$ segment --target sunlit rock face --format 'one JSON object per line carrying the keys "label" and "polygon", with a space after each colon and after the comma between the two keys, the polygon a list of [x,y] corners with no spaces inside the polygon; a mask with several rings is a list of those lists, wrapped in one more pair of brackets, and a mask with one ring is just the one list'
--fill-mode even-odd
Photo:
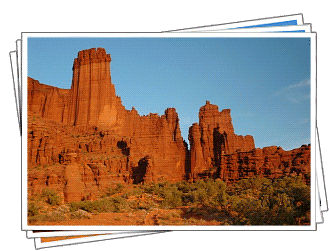
{"label": "sunlit rock face", "polygon": [[254,139],[249,135],[245,136],[235,135],[229,108],[225,109],[220,112],[217,105],[213,105],[208,100],[205,105],[200,108],[199,113],[199,124],[195,123],[190,127],[189,133],[189,137],[191,148],[191,178],[195,180],[200,178],[219,175],[217,172],[221,164],[221,156],[224,154],[231,154],[237,151],[249,151],[255,148]]}
{"label": "sunlit rock face", "polygon": [[111,80],[110,68],[111,56],[102,48],[80,51],[73,63],[73,77],[70,89],[63,89],[42,84],[32,78],[28,78],[28,187],[29,196],[39,194],[46,188],[54,190],[60,194],[65,202],[92,200],[103,194],[107,188],[121,184],[135,184],[167,181],[174,182],[185,180],[193,181],[204,178],[219,178],[229,183],[256,175],[274,178],[289,175],[298,175],[307,176],[310,171],[310,145],[289,151],[285,151],[277,147],[267,147],[263,149],[255,149],[254,139],[251,135],[243,136],[235,135],[229,108],[219,111],[218,106],[207,101],[199,110],[199,122],[192,125],[189,130],[190,151],[181,135],[178,115],[175,108],[166,109],[163,115],[153,114],[142,116],[133,108],[129,111],[122,105],[121,98],[116,95],[114,86]]}

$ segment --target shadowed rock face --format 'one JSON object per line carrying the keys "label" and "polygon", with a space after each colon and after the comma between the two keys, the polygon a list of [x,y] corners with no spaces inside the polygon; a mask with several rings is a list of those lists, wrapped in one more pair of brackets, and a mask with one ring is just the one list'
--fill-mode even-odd
{"label": "shadowed rock face", "polygon": [[164,181],[177,182],[185,179],[196,180],[209,177],[222,179],[228,182],[233,182],[241,178],[261,175],[272,178],[287,175],[306,175],[310,169],[309,146],[289,151],[274,147],[255,149],[253,136],[239,136],[234,133],[230,110],[226,109],[220,112],[217,107],[208,101],[199,110],[199,123],[194,123],[189,130],[189,138],[191,149],[189,150],[181,135],[178,115],[174,107],[166,109],[163,115],[153,114],[141,117],[134,108],[128,110],[122,105],[120,97],[116,96],[114,86],[111,81],[110,70],[111,57],[103,48],[80,51],[73,65],[73,76],[71,89],[62,89],[42,84],[32,78],[28,78],[28,166],[29,196],[40,193],[44,188],[50,188],[61,194],[65,202],[91,200],[105,192],[108,187],[121,183],[139,184]]}

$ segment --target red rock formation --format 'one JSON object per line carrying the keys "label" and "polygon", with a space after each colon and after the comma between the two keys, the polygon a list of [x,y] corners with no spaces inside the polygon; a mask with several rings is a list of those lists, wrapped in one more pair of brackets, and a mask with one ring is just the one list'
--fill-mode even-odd
{"label": "red rock formation", "polygon": [[201,143],[201,134],[199,125],[195,122],[189,129],[189,139],[191,148],[190,151],[190,164],[191,162],[190,174],[192,179],[195,180],[199,178],[198,175],[203,173],[207,171],[209,169],[208,168],[204,159],[202,146]]}
{"label": "red rock formation", "polygon": [[299,175],[305,179],[310,173],[310,145],[302,147],[288,151],[284,151],[282,148],[274,146],[261,149],[256,149],[246,152],[237,152],[230,154],[223,154],[221,157],[221,162],[219,170],[219,177],[226,182],[231,183],[243,178],[249,178],[255,175],[271,178],[277,178],[285,176],[292,176]]}
{"label": "red rock formation", "polygon": [[228,154],[237,151],[249,151],[255,148],[253,137],[249,135],[245,136],[235,135],[229,108],[219,112],[217,105],[214,105],[207,101],[205,106],[201,107],[199,113],[199,125],[195,123],[190,129],[189,137],[191,148],[191,179],[197,179],[205,176],[214,175],[220,164],[220,159],[222,154]]}
{"label": "red rock formation", "polygon": [[76,162],[73,155],[68,155],[71,156],[72,160],[64,166],[64,177],[65,185],[63,193],[64,195],[64,201],[66,202],[81,201],[83,198],[84,191],[85,185],[84,187],[83,177],[84,173],[83,166]]}
{"label": "red rock formation", "polygon": [[[65,201],[74,201],[86,196],[86,193],[94,194],[101,190],[116,183],[126,182],[130,183],[168,181],[175,182],[184,179],[187,147],[181,136],[178,115],[174,108],[168,108],[163,115],[151,114],[141,117],[135,109],[128,110],[122,105],[120,97],[116,96],[114,86],[111,82],[109,63],[111,59],[103,48],[80,51],[78,57],[74,60],[72,85],[70,91],[39,84],[34,80],[30,79],[28,103],[29,103],[29,125],[28,162],[30,167],[60,164],[62,170],[61,179],[67,185],[56,190],[64,194]],[[69,153],[76,153],[80,158],[78,162],[85,166],[78,169],[76,164],[67,165],[64,156]],[[152,155],[152,175],[146,172],[145,159]],[[45,176],[35,175],[34,179],[37,188],[45,180]],[[85,172],[85,175],[74,181],[70,177],[71,173]],[[82,193],[76,194],[73,187],[78,187],[79,192],[84,186]],[[95,186],[93,181],[97,181],[97,190]],[[49,113],[53,107],[53,113]],[[93,177],[92,183],[89,177]],[[93,188],[89,191],[88,186]],[[38,188],[33,189],[40,192]]]}
{"label": "red rock formation", "polygon": [[78,53],[78,58],[74,59],[73,72],[73,77],[70,96],[67,123],[71,125],[111,125],[117,121],[114,104],[115,94],[114,86],[111,82],[110,69],[110,63],[111,59],[110,55],[106,53],[105,49],[102,48],[94,49],[83,50]]}
{"label": "red rock formation", "polygon": [[116,96],[114,86],[111,81],[110,66],[111,57],[102,48],[80,51],[78,57],[74,60],[72,85],[70,91],[41,84],[36,80],[28,78],[28,166],[29,196],[41,193],[43,189],[48,188],[55,190],[68,202],[93,199],[104,193],[106,189],[119,183],[147,183],[164,181],[177,182],[186,179],[195,180],[206,177],[220,178],[228,182],[233,182],[241,178],[257,175],[273,178],[285,175],[306,175],[310,170],[309,146],[286,152],[276,147],[269,147],[262,149],[255,149],[253,136],[240,136],[235,134],[229,109],[219,112],[218,107],[207,101],[205,106],[200,108],[199,117],[199,124],[195,123],[190,127],[189,136],[191,149],[189,152],[181,134],[178,115],[175,108],[168,108],[163,115],[153,114],[141,117],[134,108],[128,110],[122,105],[120,97]]}
{"label": "red rock formation", "polygon": [[28,109],[29,115],[33,116],[37,116],[51,119],[58,122],[65,122],[68,112],[68,99],[70,90],[58,88],[39,83],[40,82],[31,78],[28,78]]}
{"label": "red rock formation", "polygon": [[151,181],[156,182],[166,180],[173,182],[182,180],[185,176],[185,163],[186,147],[180,132],[178,115],[174,108],[168,108],[162,116],[155,114],[151,114],[147,116],[135,117],[134,122],[130,128],[132,130],[131,139],[127,146],[130,148],[130,156],[131,166],[139,166],[138,162],[148,155],[152,156],[152,160],[154,163],[154,171],[156,174]]}

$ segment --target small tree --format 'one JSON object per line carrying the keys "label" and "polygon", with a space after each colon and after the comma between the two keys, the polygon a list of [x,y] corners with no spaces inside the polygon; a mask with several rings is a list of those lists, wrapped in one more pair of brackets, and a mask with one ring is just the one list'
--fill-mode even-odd
{"label": "small tree", "polygon": [[53,206],[58,205],[60,205],[62,200],[60,196],[53,190],[49,189],[44,189],[42,192],[41,196],[45,198],[46,198],[46,202]]}

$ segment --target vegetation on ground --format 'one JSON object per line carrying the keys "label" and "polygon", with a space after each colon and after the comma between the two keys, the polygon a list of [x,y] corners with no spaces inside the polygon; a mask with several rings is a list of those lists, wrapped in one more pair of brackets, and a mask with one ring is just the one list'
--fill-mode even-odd
{"label": "vegetation on ground", "polygon": [[52,207],[49,211],[40,213],[40,209],[36,203],[32,202],[28,203],[28,215],[30,222],[43,221],[59,221],[71,219],[90,219],[97,214],[106,213],[114,213],[114,222],[120,222],[122,214],[133,215],[137,212],[145,212],[145,217],[153,213],[152,218],[156,224],[167,225],[175,224],[180,225],[282,225],[295,225],[310,224],[310,187],[303,182],[300,177],[286,177],[272,180],[260,177],[255,177],[248,179],[242,179],[233,184],[229,185],[219,179],[208,179],[190,183],[183,181],[173,184],[166,182],[144,185],[118,185],[114,188],[109,188],[101,199],[93,201],[86,201],[74,202],[60,206],[62,200],[53,190],[44,190],[41,195],[45,202]]}

